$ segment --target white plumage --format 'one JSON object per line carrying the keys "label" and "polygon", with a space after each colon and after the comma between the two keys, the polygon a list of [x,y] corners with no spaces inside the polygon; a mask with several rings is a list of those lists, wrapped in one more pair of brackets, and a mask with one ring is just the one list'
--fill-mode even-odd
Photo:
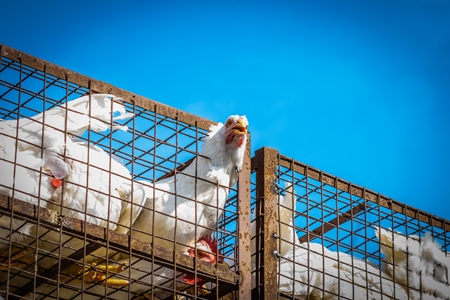
{"label": "white plumage", "polygon": [[[134,184],[132,193],[132,180],[130,172],[119,162],[113,159],[99,147],[82,142],[73,142],[67,149],[67,156],[71,158],[72,169],[69,175],[65,177],[63,185],[57,189],[52,195],[53,202],[49,202],[48,208],[59,211],[62,203],[62,215],[84,220],[90,223],[118,231],[126,234],[139,213],[145,199],[145,192],[140,185]],[[86,244],[83,239],[73,239],[68,235],[62,235],[57,231],[48,231],[44,228],[38,233],[41,237],[38,242],[38,248],[53,252],[60,252],[62,257],[67,257],[75,251],[72,249],[81,249]],[[97,257],[109,257],[113,251],[107,253],[107,248],[100,248],[84,259],[87,264],[95,262]],[[77,293],[70,289],[60,288],[58,292],[61,299],[72,299]],[[55,264],[55,259],[39,259],[39,267],[47,269]],[[74,266],[64,272],[73,275],[78,275],[83,269]],[[55,288],[43,285],[37,290],[44,295]],[[117,265],[110,265],[110,276],[113,271],[122,271],[121,264]],[[100,293],[105,291],[105,286],[97,289]],[[98,282],[106,283],[100,276]],[[71,284],[82,285],[77,280]],[[63,282],[69,278],[60,277]],[[82,299],[90,299],[87,295]],[[85,281],[90,274],[86,274]],[[90,286],[86,281],[85,286]],[[64,243],[64,247],[58,246]],[[94,278],[93,282],[98,281]]]}
{"label": "white plumage", "polygon": [[[132,180],[131,175],[127,168],[111,157],[99,147],[82,142],[73,142],[66,149],[67,156],[71,161],[71,171],[65,178],[61,187],[56,188],[47,207],[56,211],[61,211],[62,215],[82,220],[126,234],[139,213],[145,199],[145,192],[140,185],[135,184],[132,191]],[[74,251],[71,249],[81,249],[86,242],[81,239],[70,239],[70,236],[62,235],[57,231],[50,231],[44,235],[47,230],[42,228],[38,245],[42,249],[52,251],[57,248],[61,237],[65,247],[61,247],[61,256],[68,257]],[[40,267],[49,267],[55,261],[45,259],[40,261]],[[95,255],[103,257],[107,255],[105,247],[94,252]],[[49,240],[54,243],[47,243],[43,240]]]}
{"label": "white plumage", "polygon": [[[190,165],[182,172],[154,184],[144,182],[140,182],[146,191],[147,198],[145,205],[133,226],[132,235],[142,240],[153,242],[164,247],[181,251],[186,251],[188,247],[202,237],[211,235],[215,228],[220,217],[231,187],[237,182],[238,174],[242,167],[247,140],[248,121],[245,116],[231,115],[224,125],[221,123],[211,126],[209,134],[205,137],[202,149]],[[177,241],[175,247],[173,241]]]}
{"label": "white plumage", "polygon": [[[286,183],[286,196],[279,196],[279,236],[278,247],[280,257],[278,263],[278,275],[279,291],[303,299],[407,299],[407,294],[400,284],[395,284],[390,277],[378,268],[371,265],[366,262],[345,253],[331,251],[320,244],[314,243],[300,243],[295,230],[293,215],[293,209],[295,210],[295,200],[293,188],[291,183]],[[251,227],[252,237],[256,234],[255,222],[253,222]],[[256,252],[254,239],[252,239],[252,253]],[[255,260],[252,256],[252,269],[255,269]],[[253,288],[255,285],[255,277],[253,277]]]}
{"label": "white plumage", "polygon": [[[109,128],[126,130],[127,126],[117,125],[109,125],[115,121],[133,116],[126,112],[119,99],[112,95],[102,94],[96,94],[89,96],[84,96],[43,112],[31,118],[25,118],[0,122],[0,167],[2,171],[0,177],[0,193],[21,200],[47,207],[48,200],[57,200],[59,191],[52,183],[55,178],[60,179],[67,177],[71,173],[72,168],[79,169],[78,165],[82,162],[83,158],[77,161],[86,151],[81,149],[83,145],[73,140],[74,137],[81,136],[88,128],[97,132],[105,131]],[[20,228],[17,233],[13,234],[12,240],[21,240],[24,234],[29,234],[33,225],[27,224],[21,228],[24,222],[3,216],[0,221],[0,237],[7,240],[10,233],[10,227],[14,230]],[[70,191],[66,190],[67,196],[63,203],[69,207],[82,207],[80,199],[71,199]],[[72,181],[83,180],[81,176],[77,177],[71,176]],[[123,166],[119,174],[124,174],[126,170]],[[105,152],[104,157],[109,157]],[[116,112],[117,116],[112,115]]]}
{"label": "white plumage", "polygon": [[434,241],[429,233],[422,237],[411,235],[407,237],[400,233],[377,227],[375,227],[375,233],[380,241],[381,251],[385,256],[383,259],[382,269],[388,274],[392,276],[396,282],[404,286],[409,292],[411,299],[448,299],[450,296],[450,272],[450,257],[448,257],[446,252],[442,251],[440,245]]}
{"label": "white plumage", "polygon": [[[196,244],[201,249],[206,246],[198,245],[200,239],[211,235],[216,226],[229,193],[229,189],[235,185],[242,166],[247,140],[248,121],[245,116],[231,115],[224,124],[220,123],[212,126],[199,154],[185,170],[153,185],[146,182],[139,182],[145,189],[147,198],[144,207],[132,227],[132,236],[154,243],[167,248],[184,251]],[[130,271],[132,281],[136,280],[157,286],[174,275],[172,270],[163,268],[159,270],[152,276],[147,276],[151,270],[152,264],[141,260],[137,265],[137,269],[144,270],[147,275],[143,277],[143,272],[138,271],[134,268],[123,271],[127,276]],[[144,291],[145,287],[132,283],[129,288],[134,292]],[[136,258],[131,258],[131,265],[135,265]],[[152,241],[152,232],[155,236]],[[174,248],[174,241],[177,243]],[[159,267],[154,263],[155,268]],[[202,249],[207,251],[211,249]]]}
{"label": "white plumage", "polygon": [[[211,251],[200,244],[199,239],[210,236],[216,226],[229,193],[229,189],[237,182],[238,174],[242,167],[247,138],[248,121],[245,116],[234,115],[229,117],[225,125],[221,123],[211,126],[209,135],[205,139],[202,149],[198,155],[187,168],[180,173],[154,184],[142,181],[133,183],[135,191],[141,191],[141,196],[146,197],[145,205],[132,227],[131,235],[142,240],[149,241],[161,246],[186,252],[197,244],[198,250]],[[118,262],[128,262],[131,267],[124,270],[120,275],[130,279],[130,285],[121,289],[125,291],[130,291],[134,293],[145,292],[150,284],[154,286],[159,286],[175,275],[173,271],[150,262],[133,257],[122,256]],[[113,288],[89,286],[88,290],[101,294],[113,292]],[[66,299],[72,299],[73,291],[62,289],[59,294]],[[120,298],[120,292],[116,291],[110,296]],[[86,294],[83,299],[90,299]],[[151,240],[153,232],[155,239]],[[178,244],[174,247],[175,240]]]}
{"label": "white plumage", "polygon": [[293,245],[300,245],[300,242],[295,231],[295,226],[294,221],[293,214],[295,214],[295,208],[296,200],[294,194],[293,184],[286,182],[285,184],[286,192],[284,197],[280,195],[279,206],[279,220],[280,226],[279,253],[282,257],[289,251],[293,248]]}
{"label": "white plumage", "polygon": [[[280,259],[279,266],[280,270],[279,281],[280,291],[309,299],[408,299],[405,291],[399,284],[395,284],[390,277],[379,269],[372,266],[366,262],[345,253],[331,251],[319,244],[315,243],[303,243],[299,246],[297,246]],[[291,279],[294,278],[295,282]]]}
{"label": "white plumage", "polygon": [[[130,209],[133,200],[140,205],[142,205],[145,198],[144,191],[141,186],[136,184],[133,188],[134,195],[131,197],[132,183],[132,179],[129,170],[118,161],[111,157],[102,149],[94,145],[90,145],[85,142],[73,142],[67,149],[67,156],[71,161],[71,172],[64,179],[64,184],[55,190],[51,198],[53,202],[49,202],[49,208],[59,211],[60,204],[62,207],[62,215],[68,216],[84,220],[90,223],[101,226],[124,233],[128,231],[134,219],[129,223],[118,222],[122,215]],[[134,210],[138,211],[140,206],[134,206]],[[118,223],[126,227],[117,227]],[[132,214],[136,217],[137,213]]]}

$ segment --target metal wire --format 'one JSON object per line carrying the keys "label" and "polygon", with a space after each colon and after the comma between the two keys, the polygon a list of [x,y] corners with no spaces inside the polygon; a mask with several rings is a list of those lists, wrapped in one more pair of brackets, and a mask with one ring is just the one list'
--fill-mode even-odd
{"label": "metal wire", "polygon": [[[375,233],[374,225],[406,236],[430,234],[444,252],[450,251],[450,222],[399,202],[282,155],[272,149],[264,148],[257,151],[248,170],[240,175],[237,187],[231,189],[224,209],[211,204],[220,220],[213,230],[219,246],[215,254],[225,256],[231,269],[212,268],[205,263],[160,247],[156,244],[137,240],[126,235],[86,222],[93,217],[113,227],[117,225],[109,218],[96,215],[86,209],[71,209],[84,215],[83,220],[63,216],[65,203],[52,203],[41,197],[43,193],[39,188],[36,194],[0,184],[0,188],[11,188],[11,195],[0,195],[0,217],[11,217],[8,238],[0,238],[0,242],[9,251],[0,251],[0,266],[7,270],[0,273],[0,296],[15,300],[31,293],[38,298],[57,299],[63,289],[71,291],[73,296],[119,299],[128,299],[139,296],[125,287],[109,288],[83,282],[83,271],[92,268],[91,261],[108,266],[117,265],[116,254],[126,255],[129,264],[126,271],[117,274],[107,269],[104,273],[107,278],[130,279],[131,272],[139,270],[141,261],[148,263],[153,274],[166,269],[173,270],[172,275],[161,275],[165,280],[158,285],[144,281],[146,274],[134,279],[133,283],[145,286],[150,295],[186,295],[179,288],[184,272],[209,282],[205,287],[209,294],[202,295],[195,289],[191,299],[214,299],[232,292],[237,299],[250,299],[248,289],[253,285],[253,299],[297,298],[298,287],[305,286],[306,294],[319,289],[322,294],[343,298],[341,285],[356,281],[356,273],[373,272],[357,265],[354,260],[344,262],[347,255],[376,267],[376,274],[381,278],[383,264],[393,267],[397,261],[387,262],[381,246],[393,250],[393,246],[381,244]],[[0,44],[0,118],[6,120],[22,119],[32,121],[31,117],[41,112],[61,105],[67,109],[67,101],[86,95],[90,97],[96,93],[112,93],[124,98],[124,107],[135,114],[133,118],[118,122],[129,127],[127,132],[109,130],[99,133],[88,130],[78,140],[102,149],[112,157],[104,172],[124,178],[121,174],[111,174],[113,159],[119,160],[131,172],[133,181],[144,180],[150,183],[172,176],[176,179],[193,158],[198,157],[207,129],[212,122],[137,96],[37,59]],[[338,282],[337,290],[322,290],[313,284],[310,272],[319,272],[322,279],[330,278]],[[33,257],[29,267],[17,268],[9,259],[22,249],[28,249]],[[293,272],[308,269],[307,277],[301,279],[282,272],[280,264],[283,260],[293,265]],[[311,259],[321,255],[322,266],[330,262],[343,267],[333,274],[313,264]],[[24,241],[16,241],[11,237],[19,232],[28,224],[34,225],[38,230],[24,235]],[[278,204],[282,196],[288,198],[288,184],[293,184],[294,207]],[[389,292],[382,288],[378,292],[366,282],[352,284],[353,295],[360,288],[377,293]],[[10,199],[19,194],[37,198],[37,205]],[[45,130],[58,130],[66,133],[67,121],[58,128],[47,125],[44,120],[38,124]],[[296,234],[300,247],[280,233],[287,228]],[[118,199],[110,191],[95,191],[99,197],[106,197],[109,204]],[[409,291],[421,292],[422,286],[410,287],[406,271],[406,283],[396,283]],[[280,243],[288,244],[293,250],[293,259],[280,251]],[[282,290],[280,280],[291,281],[296,286],[290,291]],[[250,249],[250,220],[257,232],[251,238],[257,249]],[[15,140],[25,145],[42,147],[43,139],[38,146],[16,135]],[[46,170],[39,170],[39,182],[52,178]],[[35,171],[31,165],[15,164],[15,169]],[[298,263],[295,258],[306,251],[306,264]],[[197,199],[187,199],[174,191],[177,201],[188,200],[197,203]],[[86,175],[86,186],[74,182],[75,187],[84,188],[93,180]],[[292,223],[282,219],[280,214],[285,210]],[[326,251],[337,252],[335,259],[324,255]],[[22,222],[15,230],[11,226],[13,219]],[[400,275],[394,267],[391,276],[397,281]],[[346,268],[352,271],[348,278],[341,277]],[[68,272],[71,267],[79,267],[80,273]],[[154,236],[153,228],[141,232]],[[256,264],[249,267],[250,254]],[[88,150],[87,164],[93,163]],[[107,255],[100,254],[99,249],[106,249]],[[194,175],[195,183],[204,180]],[[145,207],[140,204],[131,203],[132,207]],[[45,209],[45,205],[51,205],[57,209]],[[59,240],[52,239],[50,235],[59,235]],[[87,163],[73,158],[73,163]],[[207,228],[197,225],[196,230]],[[399,290],[393,289],[395,298]],[[108,181],[110,187],[112,182],[111,176]],[[86,200],[89,191],[85,189]]]}
{"label": "metal wire", "polygon": [[[106,270],[104,276],[109,277],[129,279],[132,270],[136,270],[139,260],[145,260],[153,267],[149,269],[156,273],[164,268],[172,269],[175,276],[167,276],[166,283],[157,286],[140,281],[144,276],[134,281],[148,287],[147,291],[153,294],[162,291],[185,295],[184,291],[175,289],[177,282],[182,281],[182,273],[190,273],[212,283],[206,286],[212,296],[193,295],[194,299],[209,299],[238,289],[238,277],[232,270],[215,272],[202,262],[193,264],[194,260],[159,248],[155,245],[139,242],[87,223],[89,216],[104,221],[110,226],[116,225],[108,217],[104,218],[84,209],[72,209],[85,216],[83,221],[62,216],[64,203],[60,203],[57,220],[50,216],[51,212],[42,207],[39,214],[35,206],[22,203],[11,205],[8,198],[0,195],[0,216],[13,216],[36,226],[37,230],[26,237],[27,244],[9,239],[0,241],[10,249],[31,246],[35,259],[30,270],[12,267],[10,263],[11,251],[1,257],[0,266],[5,263],[8,271],[0,274],[0,296],[9,299],[16,299],[31,293],[38,298],[57,299],[63,290],[71,290],[73,297],[79,296],[85,298],[89,296],[102,297],[106,295],[111,299],[129,299],[138,296],[125,287],[111,288],[103,287],[99,290],[95,285],[85,283],[81,272],[77,275],[64,269],[78,265],[81,271],[90,267],[90,260],[110,267],[115,264],[114,255],[118,253],[130,256],[128,270],[119,274]],[[77,140],[100,148],[111,156],[110,164],[104,171],[112,173],[112,159],[119,160],[133,175],[133,181],[144,180],[152,183],[178,169],[180,174],[185,163],[197,155],[212,122],[181,112],[179,118],[171,113],[175,109],[169,109],[160,104],[149,104],[131,94],[123,103],[127,110],[134,112],[134,118],[118,122],[129,127],[127,132],[116,131],[96,132],[88,130]],[[74,78],[69,71],[59,75],[63,69],[51,64],[44,64],[44,68],[37,67],[41,62],[37,59],[31,63],[25,54],[20,53],[26,62],[15,60],[14,50],[1,45],[1,55],[0,74],[0,119],[9,120],[29,118],[46,110],[65,105],[69,101],[84,95],[93,95],[103,83],[88,79],[86,86],[75,82],[81,77]],[[217,228],[212,228],[218,241],[218,251],[225,256],[233,269],[237,269],[239,238],[236,233],[238,214],[237,188],[231,188],[225,208],[221,209],[214,205],[220,218]],[[103,191],[96,191],[98,195],[112,201],[115,197]],[[108,259],[96,253],[99,248],[106,249]],[[49,234],[58,234],[62,233],[58,242],[49,238]],[[48,180],[49,176],[42,169],[41,180]],[[61,124],[61,128],[49,128],[65,132],[67,125]],[[87,151],[87,163],[91,163],[90,151]],[[87,187],[92,179],[86,174]],[[72,163],[86,163],[73,158]],[[16,135],[17,140],[26,144],[30,141],[19,140]],[[42,129],[49,126],[41,122]],[[45,249],[41,247],[41,242],[47,245]],[[39,273],[33,265],[39,265]],[[78,187],[85,187],[76,183],[72,184]],[[84,196],[88,199],[88,188]],[[111,185],[111,176],[107,184]],[[47,202],[45,198],[38,201]],[[16,191],[13,186],[13,196]]]}
{"label": "metal wire", "polygon": [[[280,220],[276,230],[281,231],[285,227],[289,227],[297,234],[301,247],[291,247],[300,253],[302,248],[308,252],[305,264],[294,261],[281,255],[281,259],[291,263],[292,272],[290,276],[278,268],[276,281],[289,280],[295,285],[290,292],[282,291],[269,295],[259,295],[261,299],[271,299],[279,297],[292,299],[306,295],[315,290],[344,299],[341,283],[352,282],[353,292],[360,288],[376,293],[387,293],[379,281],[380,291],[377,290],[367,282],[360,284],[355,283],[357,274],[365,273],[380,276],[382,263],[392,266],[399,262],[385,262],[379,239],[375,235],[374,225],[406,236],[417,235],[423,237],[428,233],[439,244],[444,253],[449,251],[450,223],[446,220],[408,206],[362,187],[360,187],[280,154],[276,150],[268,149],[276,154],[276,159],[259,162],[263,157],[258,157],[258,152],[252,160],[252,171],[256,174],[263,171],[261,167],[276,164],[276,180],[278,184],[278,194],[286,195],[285,184],[293,184],[296,203],[291,213],[292,225]],[[310,243],[319,244],[324,248],[336,253],[336,259],[330,259],[341,266],[334,274],[330,269],[313,267],[313,254],[321,254],[324,267],[329,258],[310,248]],[[338,284],[334,292],[316,286],[316,278],[308,278],[311,271],[320,272],[322,282],[327,278],[334,278]],[[258,183],[253,175],[252,184],[255,188],[251,189],[252,197],[251,208],[254,214],[251,222],[256,222],[258,217],[256,207],[257,201],[265,201],[256,198]],[[346,255],[375,266],[377,271],[369,271],[355,264],[356,260],[344,262]],[[254,278],[258,278],[259,271],[267,276],[271,276],[265,269],[259,267],[265,265],[264,256],[259,255],[260,262],[256,267]],[[262,224],[256,235],[263,238],[262,232],[274,230],[267,224]],[[403,286],[405,290],[420,292],[420,288],[409,286],[408,276]],[[302,279],[294,276],[296,269],[301,270],[309,270]],[[295,294],[299,286],[304,286],[304,294]],[[347,268],[352,271],[344,278],[342,271]],[[289,208],[278,206],[278,213]],[[394,268],[393,278],[400,280]],[[394,297],[398,297],[399,290],[394,289]],[[365,299],[370,296],[367,294],[357,299]],[[396,283],[397,288],[402,289],[401,284]],[[285,239],[285,244],[292,244]],[[264,157],[274,157],[272,154]],[[406,268],[411,268],[406,262]]]}

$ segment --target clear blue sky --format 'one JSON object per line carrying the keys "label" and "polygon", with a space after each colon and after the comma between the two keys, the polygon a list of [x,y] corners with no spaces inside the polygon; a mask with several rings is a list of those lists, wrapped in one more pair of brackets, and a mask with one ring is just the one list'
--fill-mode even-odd
{"label": "clear blue sky", "polygon": [[72,70],[177,108],[217,121],[223,121],[231,114],[247,114],[252,135],[252,151],[264,146],[276,148],[283,154],[342,178],[450,220],[450,157],[450,0],[326,1],[109,1],[26,1],[18,0],[1,3],[0,42]]}

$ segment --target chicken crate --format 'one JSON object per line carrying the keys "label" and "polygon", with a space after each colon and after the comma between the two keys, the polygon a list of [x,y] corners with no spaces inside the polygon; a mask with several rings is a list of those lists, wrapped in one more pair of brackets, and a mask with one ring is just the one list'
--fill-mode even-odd
{"label": "chicken crate", "polygon": [[44,61],[6,46],[0,45],[0,248],[0,299],[251,299],[251,278],[240,274],[250,274],[250,237],[248,233],[250,226],[250,163],[246,117],[232,116],[219,124],[130,93],[103,82],[95,80]]}
{"label": "chicken crate", "polygon": [[284,156],[274,149],[260,148],[251,159],[251,202],[252,218],[251,227],[253,299],[450,299],[450,258],[447,254],[450,247],[450,222],[403,204]]}

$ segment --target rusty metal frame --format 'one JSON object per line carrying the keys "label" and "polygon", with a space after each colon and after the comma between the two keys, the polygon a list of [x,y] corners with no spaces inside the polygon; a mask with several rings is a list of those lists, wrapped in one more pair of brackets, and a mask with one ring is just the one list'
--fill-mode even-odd
{"label": "rusty metal frame", "polygon": [[277,299],[277,260],[276,256],[277,246],[277,200],[275,190],[276,170],[278,151],[265,147],[260,149],[256,150],[255,155],[252,159],[252,169],[256,171],[256,209],[255,213],[256,229],[256,277],[256,286],[252,292],[252,299]]}
{"label": "rusty metal frame", "polygon": [[251,299],[251,268],[250,229],[250,175],[251,171],[250,148],[250,135],[248,135],[247,146],[245,153],[242,169],[239,175],[238,186],[238,235],[239,239],[238,252],[238,262],[239,282],[238,299]]}

